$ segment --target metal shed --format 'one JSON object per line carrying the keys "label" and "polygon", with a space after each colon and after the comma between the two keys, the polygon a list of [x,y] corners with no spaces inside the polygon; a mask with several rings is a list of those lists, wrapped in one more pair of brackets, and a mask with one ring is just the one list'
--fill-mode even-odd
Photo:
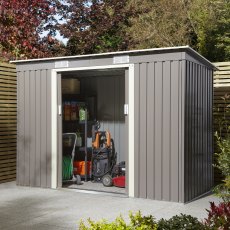
{"label": "metal shed", "polygon": [[[127,162],[126,173],[127,194],[131,197],[136,197],[177,202],[188,202],[209,191],[213,185],[213,174],[212,163],[213,155],[212,122],[213,72],[214,67],[211,63],[188,46],[163,48],[75,56],[14,61],[17,67],[18,85],[18,127],[17,150],[17,185],[53,188],[61,187],[61,115],[61,78],[67,76],[81,76],[83,81],[87,81],[83,88],[91,88],[96,85],[100,93],[97,104],[105,107],[108,113],[113,115],[105,125],[111,129],[119,146],[121,152],[128,153],[123,156]],[[127,115],[123,117],[123,103],[129,105],[125,108]],[[93,83],[95,78],[102,79],[99,84]],[[119,80],[115,77],[119,75]]]}

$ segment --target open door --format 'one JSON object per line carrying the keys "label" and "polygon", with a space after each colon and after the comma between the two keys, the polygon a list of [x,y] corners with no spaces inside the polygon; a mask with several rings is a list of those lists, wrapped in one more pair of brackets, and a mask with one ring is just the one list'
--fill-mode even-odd
{"label": "open door", "polygon": [[[127,195],[129,191],[129,137],[129,83],[129,68],[107,68],[102,69],[74,70],[62,72],[57,74],[57,146],[57,150],[58,154],[57,159],[57,187],[62,187],[96,191],[109,192]],[[99,121],[101,125],[99,131],[109,131],[114,141],[117,154],[117,159],[116,164],[125,161],[125,177],[126,179],[125,188],[121,188],[114,186],[114,189],[106,187],[101,189],[102,183],[95,183],[96,176],[89,177],[89,180],[83,180],[83,176],[88,174],[81,175],[82,184],[75,184],[73,181],[72,185],[62,181],[62,161],[66,158],[63,158],[63,141],[62,137],[63,133],[75,132],[71,129],[75,129],[78,134],[82,134],[82,130],[77,131],[76,127],[80,126],[83,124],[80,120],[80,114],[76,115],[78,118],[67,118],[67,105],[71,104],[71,112],[72,110],[72,104],[77,104],[82,103],[87,101],[87,106],[89,110],[89,127],[91,122]],[[87,143],[90,135],[82,140],[82,145],[77,145],[75,153],[77,153],[74,158],[74,164],[82,161],[81,154],[83,146],[87,146],[88,149]],[[65,90],[70,87],[64,87],[65,83],[75,81],[79,81],[80,89],[73,93]],[[97,100],[94,100],[96,109],[94,110],[87,100],[89,98],[93,97]],[[90,116],[94,113],[91,112],[95,111],[96,116],[96,120],[90,120]],[[111,169],[111,176],[115,178],[119,174],[115,174]],[[91,149],[91,157],[89,153],[89,158],[92,159],[93,153]],[[80,109],[77,107],[76,111],[80,112]],[[100,164],[108,164],[101,161]],[[103,167],[98,163],[97,167]],[[89,132],[86,128],[85,134]],[[92,160],[90,165],[94,165]],[[66,144],[64,141],[64,149]],[[79,136],[83,139],[84,136]],[[64,108],[61,107],[65,104]]]}
{"label": "open door", "polygon": [[58,148],[58,154],[57,161],[58,165],[57,170],[58,170],[57,175],[57,187],[60,188],[62,187],[62,115],[63,117],[62,110],[62,92],[61,79],[61,75],[59,72],[57,75],[57,96],[58,112],[57,117],[58,115],[57,122],[57,127],[58,133],[57,131],[57,136],[58,144],[57,142]]}

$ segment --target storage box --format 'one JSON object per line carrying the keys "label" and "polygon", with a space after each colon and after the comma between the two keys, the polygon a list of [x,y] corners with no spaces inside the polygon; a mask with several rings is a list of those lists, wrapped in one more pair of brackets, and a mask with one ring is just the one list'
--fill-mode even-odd
{"label": "storage box", "polygon": [[77,79],[62,79],[62,93],[65,94],[80,94],[80,81]]}
{"label": "storage box", "polygon": [[[76,175],[76,174],[84,176],[85,174],[85,161],[74,161],[73,165],[74,167],[74,175]],[[88,161],[87,164],[87,175],[90,175],[91,169],[91,161]]]}

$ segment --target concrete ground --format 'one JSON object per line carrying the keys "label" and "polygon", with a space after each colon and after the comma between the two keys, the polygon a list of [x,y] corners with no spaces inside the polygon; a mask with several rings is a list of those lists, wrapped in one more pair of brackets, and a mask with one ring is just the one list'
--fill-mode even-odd
{"label": "concrete ground", "polygon": [[126,192],[125,188],[121,188],[113,186],[111,187],[106,187],[102,185],[104,184],[97,182],[88,181],[86,182],[82,181],[80,185],[78,185],[75,183],[64,183],[63,187],[73,189],[85,190],[89,191],[102,192],[116,193],[121,194],[126,194]]}
{"label": "concrete ground", "polygon": [[208,196],[185,205],[179,203],[156,201],[144,199],[140,199],[128,198],[123,195],[118,196],[113,194],[84,193],[74,189],[61,189],[57,190],[36,188],[24,187],[16,186],[15,182],[9,182],[11,183],[0,184],[0,230],[25,230],[29,229],[36,230],[58,230],[77,229],[78,224],[81,219],[85,220],[89,217],[94,220],[98,220],[102,218],[109,220],[113,220],[120,214],[122,214],[124,218],[128,220],[128,214],[131,209],[133,212],[140,210],[144,215],[151,214],[158,219],[163,218],[169,218],[174,215],[182,213],[191,215],[202,219],[207,216],[206,208],[209,208],[209,201],[220,202],[215,196]]}

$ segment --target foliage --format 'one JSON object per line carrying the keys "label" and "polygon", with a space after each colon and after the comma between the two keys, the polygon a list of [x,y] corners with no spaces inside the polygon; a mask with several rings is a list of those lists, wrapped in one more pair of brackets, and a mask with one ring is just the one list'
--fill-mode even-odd
{"label": "foliage", "polygon": [[[62,45],[52,37],[55,33],[55,31],[52,24],[57,22],[54,17],[56,13],[56,9],[59,2],[56,0],[9,0],[5,1],[0,1],[0,48],[1,56],[5,57],[5,59],[11,59],[24,58],[39,57],[50,56],[53,54],[48,50],[52,47],[58,46]],[[41,39],[40,35],[45,31],[47,31],[48,35]]]}
{"label": "foliage", "polygon": [[220,169],[222,173],[225,177],[229,177],[230,175],[230,136],[225,137],[227,138],[221,138],[216,132],[217,144],[220,150],[220,153],[217,153],[218,159],[217,158],[218,164],[215,166]]}
{"label": "foliage", "polygon": [[211,204],[210,210],[206,210],[208,211],[208,217],[209,218],[205,219],[204,223],[208,228],[209,229],[217,229],[226,230],[230,229],[230,202],[226,203],[224,203],[224,202],[217,205],[214,204],[214,202],[209,203]]}
{"label": "foliage", "polygon": [[229,123],[230,109],[229,105],[227,102],[227,98],[228,100],[230,96],[226,94],[222,99],[224,100],[223,116],[220,116],[220,115],[217,108],[214,114],[217,118],[218,126],[218,131],[216,131],[215,135],[216,139],[216,143],[220,152],[216,153],[217,159],[217,164],[215,165],[221,172],[224,177],[224,183],[219,185],[214,188],[214,192],[226,202],[230,202],[230,132],[230,127]]}
{"label": "foliage", "polygon": [[165,219],[160,219],[157,223],[153,216],[142,216],[140,211],[135,214],[130,213],[130,222],[128,225],[120,215],[115,221],[111,222],[104,220],[99,221],[95,222],[89,219],[87,224],[81,221],[79,228],[81,230],[101,230],[99,229],[108,230],[155,230],[200,230],[212,229],[215,230],[224,230],[230,229],[230,202],[226,203],[221,203],[215,206],[214,202],[210,202],[210,210],[207,210],[208,216],[202,223],[196,218],[189,215],[182,214],[173,216],[173,217],[167,220]]}
{"label": "foliage", "polygon": [[178,216],[179,215],[174,216],[168,220],[162,219],[158,222],[158,229],[161,230],[181,229],[185,230],[189,229],[190,230],[194,229],[195,230],[200,230],[205,229],[202,223],[198,221],[198,219],[189,215],[181,214]]}
{"label": "foliage", "polygon": [[189,45],[195,49],[204,56],[211,61],[228,61],[230,58],[230,2],[227,0],[176,0],[155,0],[151,1],[147,0],[130,0],[136,8],[146,9],[139,15],[134,15],[130,20],[131,26],[127,30],[128,35],[132,37],[133,41],[130,45],[136,48],[167,47],[170,46]]}
{"label": "foliage", "polygon": [[219,98],[222,99],[222,100],[220,104],[214,107],[214,111],[213,116],[214,114],[215,124],[216,122],[218,126],[216,127],[219,129],[215,130],[220,137],[224,137],[224,133],[226,133],[227,136],[230,135],[230,122],[229,124],[230,116],[230,105],[229,103],[230,95],[226,94],[222,97]]}
{"label": "foliage", "polygon": [[[211,61],[228,61],[230,57],[230,0],[224,0],[142,0],[30,0],[8,0],[6,1],[0,1],[0,54],[7,59],[27,58],[95,53],[144,48],[190,45]],[[54,38],[57,31],[68,41],[66,45]],[[47,35],[43,36],[45,30]]]}
{"label": "foliage", "polygon": [[129,45],[134,48],[143,48],[160,47],[177,46],[190,44],[191,37],[190,34],[191,34],[190,27],[187,15],[185,10],[184,1],[179,0],[163,0],[159,1],[139,0],[132,0],[130,4],[133,4],[141,14],[140,14],[130,18],[130,22],[131,24],[130,28],[127,28],[127,32],[134,42]]}
{"label": "foliage", "polygon": [[196,46],[195,48],[203,55],[207,58],[212,61],[222,61],[230,59],[230,2],[227,0],[192,0],[188,12],[190,21],[196,35],[197,39]]}
{"label": "foliage", "polygon": [[128,48],[127,43],[128,45],[129,38],[125,36],[124,25],[128,25],[128,20],[129,16],[133,14],[132,9],[127,9],[126,6],[127,5],[126,1],[116,0],[107,0],[103,1],[99,0],[90,1],[82,0],[66,0],[64,5],[62,7],[63,23],[59,25],[60,34],[64,37],[69,39],[67,46],[67,55],[81,54],[105,52],[119,50],[124,50]]}
{"label": "foliage", "polygon": [[117,218],[116,219],[114,222],[109,223],[105,220],[100,221],[96,222],[92,221],[93,220],[88,219],[88,225],[86,225],[81,221],[79,229],[82,230],[88,230],[86,229],[93,230],[97,230],[101,229],[106,230],[150,230],[155,230],[157,229],[157,225],[154,218],[150,215],[151,216],[142,216],[140,212],[140,211],[135,214],[130,213],[129,218],[130,216],[130,224],[127,224],[121,216]]}
{"label": "foliage", "polygon": [[197,218],[187,215],[182,214],[179,216],[174,216],[168,220],[162,219],[157,223],[154,218],[153,216],[142,216],[139,210],[134,216],[131,212],[130,215],[130,224],[127,224],[121,216],[117,218],[114,222],[110,222],[110,223],[105,220],[95,222],[89,219],[88,221],[88,225],[85,224],[81,221],[79,230],[97,230],[101,229],[106,230],[136,230],[164,230],[178,229],[188,230],[186,229],[193,230],[191,229],[197,230],[201,230],[205,229],[204,225],[200,222],[199,222]]}

